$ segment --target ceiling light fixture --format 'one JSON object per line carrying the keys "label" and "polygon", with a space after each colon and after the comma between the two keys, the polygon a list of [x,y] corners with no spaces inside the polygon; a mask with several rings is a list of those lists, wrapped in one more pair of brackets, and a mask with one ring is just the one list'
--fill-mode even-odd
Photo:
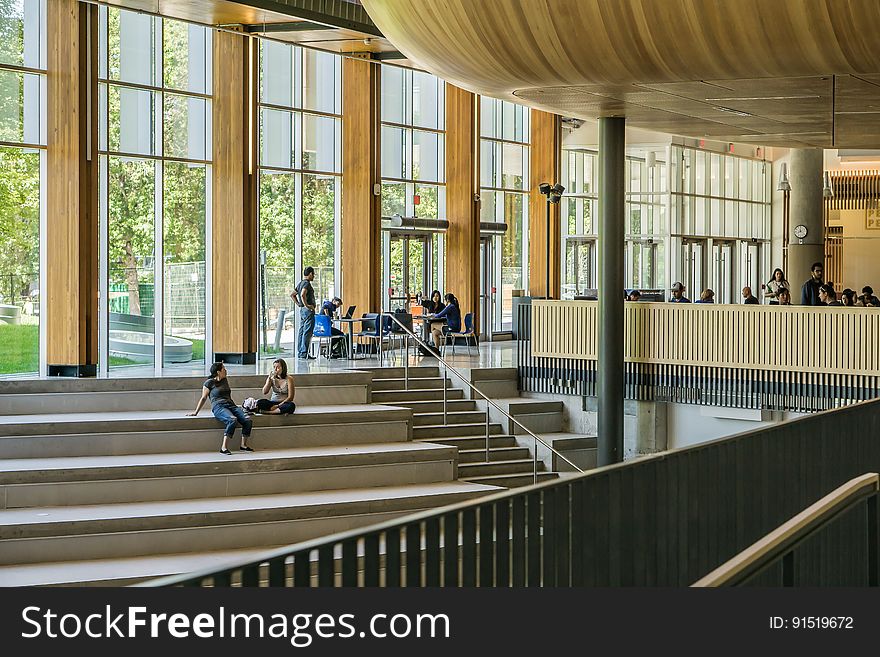
{"label": "ceiling light fixture", "polygon": [[749,117],[754,116],[747,112],[736,110],[729,108],[718,106],[716,106],[715,109],[721,112],[727,113],[739,116],[745,117]]}
{"label": "ceiling light fixture", "polygon": [[825,171],[823,179],[823,198],[832,198],[834,195],[830,173],[831,172]]}
{"label": "ceiling light fixture", "polygon": [[787,192],[791,192],[791,187],[787,172],[787,164],[782,162],[781,166],[779,179],[777,187],[777,191]]}

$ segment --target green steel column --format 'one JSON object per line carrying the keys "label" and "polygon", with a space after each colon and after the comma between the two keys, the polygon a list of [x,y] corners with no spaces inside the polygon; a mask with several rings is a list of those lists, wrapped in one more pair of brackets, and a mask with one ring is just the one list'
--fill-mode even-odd
{"label": "green steel column", "polygon": [[598,465],[602,466],[623,461],[624,407],[624,296],[625,202],[625,118],[599,118],[599,263],[598,312],[599,316],[597,393],[598,401]]}

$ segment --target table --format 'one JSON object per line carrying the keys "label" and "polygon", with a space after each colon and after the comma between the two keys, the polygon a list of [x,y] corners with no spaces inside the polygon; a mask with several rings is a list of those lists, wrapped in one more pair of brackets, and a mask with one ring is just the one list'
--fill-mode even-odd
{"label": "table", "polygon": [[[440,323],[447,323],[445,318],[436,319],[431,315],[417,315],[412,317],[414,322],[420,322],[422,325],[422,341],[426,344],[431,345],[430,324],[435,322]],[[421,344],[418,345],[420,355],[426,356],[436,356],[439,352],[439,347],[436,347],[437,353],[435,353],[426,348]]]}
{"label": "table", "polygon": [[362,321],[362,318],[340,318],[333,321],[337,321],[344,325],[348,325],[348,360],[355,360],[355,356],[353,346],[353,327],[354,323]]}

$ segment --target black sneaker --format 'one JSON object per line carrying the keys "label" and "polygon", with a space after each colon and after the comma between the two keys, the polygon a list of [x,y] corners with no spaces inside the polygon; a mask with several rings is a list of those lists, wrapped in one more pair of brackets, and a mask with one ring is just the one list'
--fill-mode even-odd
{"label": "black sneaker", "polygon": [[238,449],[241,451],[248,452],[252,452],[254,451],[251,447],[247,446],[242,446]]}
{"label": "black sneaker", "polygon": [[220,453],[226,455],[230,455],[233,453],[227,449],[222,449],[221,448]]}

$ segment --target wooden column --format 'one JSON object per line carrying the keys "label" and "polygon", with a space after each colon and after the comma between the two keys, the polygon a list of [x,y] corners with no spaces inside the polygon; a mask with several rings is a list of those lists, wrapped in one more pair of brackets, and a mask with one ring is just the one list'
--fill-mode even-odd
{"label": "wooden column", "polygon": [[381,197],[374,193],[374,187],[380,184],[380,148],[379,133],[380,67],[365,60],[345,58],[343,62],[343,147],[341,260],[342,296],[346,305],[356,305],[358,314],[381,311],[381,278],[380,261],[381,239]]}
{"label": "wooden column", "polygon": [[530,160],[529,235],[529,284],[530,294],[535,297],[548,297],[547,274],[547,242],[549,238],[550,273],[549,298],[560,298],[560,261],[561,249],[560,204],[552,204],[549,229],[547,223],[546,197],[539,192],[539,184],[546,182],[552,185],[560,182],[561,142],[560,116],[533,109],[531,113]]}
{"label": "wooden column", "polygon": [[214,95],[213,102],[212,277],[212,326],[214,359],[229,363],[246,364],[255,362],[257,349],[257,294],[258,284],[256,179],[257,175],[257,143],[258,117],[256,113],[257,52],[254,40],[241,35],[218,31],[213,34]]}
{"label": "wooden column", "polygon": [[96,376],[98,360],[98,259],[97,50],[97,7],[70,0],[47,0],[47,167],[45,196],[47,217],[44,241],[46,269],[42,272],[45,294],[41,301],[42,319],[45,323],[47,374],[51,376]]}
{"label": "wooden column", "polygon": [[446,288],[458,297],[463,313],[474,312],[475,326],[479,327],[480,217],[479,207],[475,199],[479,191],[477,175],[479,170],[478,125],[478,104],[476,95],[446,83],[446,211],[449,227],[446,234],[445,279]]}

